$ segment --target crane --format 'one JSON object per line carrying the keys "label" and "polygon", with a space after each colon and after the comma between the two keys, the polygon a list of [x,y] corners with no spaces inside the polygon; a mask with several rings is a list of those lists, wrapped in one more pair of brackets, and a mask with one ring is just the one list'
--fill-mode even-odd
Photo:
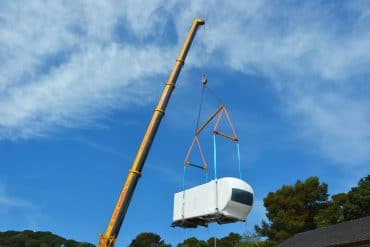
{"label": "crane", "polygon": [[194,37],[199,26],[204,25],[205,21],[199,18],[194,19],[175,64],[170,75],[165,85],[161,96],[150,121],[145,134],[139,147],[124,185],[122,189],[110,220],[105,232],[100,235],[97,247],[113,247],[119,233],[120,229],[139,179],[148,154],[157,131],[163,116],[164,116],[166,107],[173,91],[178,77],[184,64],[185,59]]}

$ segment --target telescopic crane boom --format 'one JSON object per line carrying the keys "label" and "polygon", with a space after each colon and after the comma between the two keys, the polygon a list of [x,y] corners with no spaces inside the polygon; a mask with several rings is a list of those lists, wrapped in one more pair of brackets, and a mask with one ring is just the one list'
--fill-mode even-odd
{"label": "telescopic crane boom", "polygon": [[120,230],[123,221],[127,211],[143,167],[153,141],[159,126],[169,100],[176,83],[179,74],[184,64],[185,59],[194,37],[199,26],[203,25],[205,21],[199,18],[194,20],[182,47],[182,48],[170,75],[165,85],[157,106],[154,111],[152,118],[148,126],[130,170],[127,178],[119,197],[108,225],[104,234],[101,233],[97,247],[113,247]]}

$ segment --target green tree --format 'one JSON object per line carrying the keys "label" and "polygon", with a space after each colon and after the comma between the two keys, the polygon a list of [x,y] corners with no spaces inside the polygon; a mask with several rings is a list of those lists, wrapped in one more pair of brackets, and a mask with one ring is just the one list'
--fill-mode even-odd
{"label": "green tree", "polygon": [[220,239],[217,243],[217,246],[222,247],[233,247],[237,246],[240,242],[242,238],[240,234],[234,233],[229,233],[229,235]]}
{"label": "green tree", "polygon": [[216,242],[216,246],[219,247],[235,247],[239,245],[242,238],[240,234],[234,233],[229,233],[229,235],[224,237],[220,239],[216,238],[213,237],[208,239],[207,242],[208,246],[211,247],[215,246],[215,240]]}
{"label": "green tree", "polygon": [[315,217],[321,209],[325,207],[328,201],[327,184],[321,183],[317,177],[310,177],[303,182],[299,180],[293,186],[285,185],[275,192],[270,192],[264,199],[264,205],[267,211],[266,215],[270,222],[262,221],[262,226],[255,226],[256,232],[262,236],[266,236],[270,240],[280,242],[297,233],[309,230],[316,228]]}
{"label": "green tree", "polygon": [[217,245],[219,240],[220,239],[218,239],[214,237],[210,238],[207,240],[208,247],[209,246],[214,247],[215,245],[215,241]]}
{"label": "green tree", "polygon": [[315,222],[317,227],[322,227],[340,223],[344,221],[344,210],[345,206],[348,202],[348,195],[345,193],[340,193],[332,196],[332,200],[327,202],[325,206],[321,209],[315,217]]}
{"label": "green tree", "polygon": [[171,247],[171,245],[167,244],[164,243],[164,242],[158,234],[147,232],[146,232],[138,234],[135,239],[130,243],[129,247]]}
{"label": "green tree", "polygon": [[317,227],[327,226],[339,223],[345,221],[357,219],[363,217],[370,216],[370,175],[361,179],[356,187],[351,188],[351,190],[347,193],[340,193],[332,196],[332,200],[327,202],[325,207],[319,211],[317,215],[315,216],[315,220]]}
{"label": "green tree", "polygon": [[241,240],[240,243],[235,247],[270,247],[275,246],[277,245],[273,242],[268,240],[262,240],[260,235],[256,233],[257,232],[251,233],[248,232],[243,235]]}
{"label": "green tree", "polygon": [[348,200],[346,204],[345,203],[343,213],[344,215],[344,220],[350,220],[357,219],[363,217],[370,216],[370,175],[368,175],[360,180],[357,187],[353,187],[348,193]]}
{"label": "green tree", "polygon": [[205,241],[201,240],[196,239],[198,238],[193,237],[188,239],[187,239],[183,241],[183,243],[178,244],[177,247],[208,247],[208,245]]}
{"label": "green tree", "polygon": [[67,240],[50,232],[36,232],[28,230],[23,231],[14,231],[0,232],[0,246],[9,247],[58,247],[62,246],[69,247],[93,247],[94,245],[87,243],[80,243],[73,240]]}
{"label": "green tree", "polygon": [[28,240],[26,241],[24,246],[27,247],[39,247],[40,245],[40,241],[33,239]]}

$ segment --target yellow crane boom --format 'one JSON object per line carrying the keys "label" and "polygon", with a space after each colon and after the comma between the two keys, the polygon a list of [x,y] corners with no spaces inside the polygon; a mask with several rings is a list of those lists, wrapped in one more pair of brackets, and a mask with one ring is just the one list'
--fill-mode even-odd
{"label": "yellow crane boom", "polygon": [[128,176],[120,194],[109,223],[104,234],[101,233],[97,247],[113,247],[120,230],[123,221],[128,208],[146,159],[162,118],[171,95],[175,87],[176,82],[185,60],[187,54],[197,30],[199,26],[205,23],[204,19],[196,18],[193,22],[184,42],[182,48],[170,75],[165,85],[157,106],[154,111],[152,118],[148,126],[130,170]]}

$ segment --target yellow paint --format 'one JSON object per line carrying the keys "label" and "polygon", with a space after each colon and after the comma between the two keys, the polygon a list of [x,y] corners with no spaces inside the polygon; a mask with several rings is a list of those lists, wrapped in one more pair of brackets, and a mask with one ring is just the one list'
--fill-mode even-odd
{"label": "yellow paint", "polygon": [[205,24],[204,20],[199,18],[194,20],[182,47],[173,69],[165,85],[157,106],[154,111],[153,115],[142,141],[135,158],[117,202],[105,233],[100,235],[97,247],[113,247],[114,245],[133,194],[152,143],[162,118],[165,113],[166,107],[177,80],[179,74],[184,63],[186,56],[191,45],[192,41],[199,26]]}

